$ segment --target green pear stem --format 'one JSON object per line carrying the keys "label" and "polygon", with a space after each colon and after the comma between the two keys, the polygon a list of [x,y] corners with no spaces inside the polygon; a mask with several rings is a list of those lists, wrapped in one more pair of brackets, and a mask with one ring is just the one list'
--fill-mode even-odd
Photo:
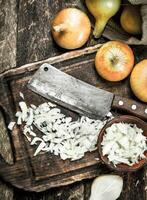
{"label": "green pear stem", "polygon": [[93,34],[95,38],[99,38],[102,34],[106,25],[107,21],[108,20],[104,20],[99,18],[100,19],[96,20],[96,21],[94,29]]}

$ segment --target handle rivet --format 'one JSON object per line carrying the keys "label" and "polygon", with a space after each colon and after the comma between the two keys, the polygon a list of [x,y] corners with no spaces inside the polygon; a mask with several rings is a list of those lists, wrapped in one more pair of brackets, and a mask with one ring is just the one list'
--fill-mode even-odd
{"label": "handle rivet", "polygon": [[44,71],[48,71],[48,67],[44,67]]}
{"label": "handle rivet", "polygon": [[124,102],[120,100],[118,103],[121,107],[124,103]]}
{"label": "handle rivet", "polygon": [[147,114],[147,109],[145,109],[145,114]]}
{"label": "handle rivet", "polygon": [[133,105],[131,106],[132,110],[136,110],[137,106],[135,105]]}

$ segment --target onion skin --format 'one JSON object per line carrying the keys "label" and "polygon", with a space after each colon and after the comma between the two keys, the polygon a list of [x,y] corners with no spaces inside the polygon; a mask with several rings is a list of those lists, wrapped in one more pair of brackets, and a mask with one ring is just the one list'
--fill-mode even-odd
{"label": "onion skin", "polygon": [[110,41],[106,43],[98,50],[98,51],[95,58],[95,66],[98,73],[101,77],[109,81],[111,81],[113,82],[122,80],[128,76],[131,72],[134,64],[134,56],[133,52],[130,47],[126,44],[122,42],[116,41]]}
{"label": "onion skin", "polygon": [[99,177],[95,178],[92,184],[91,189],[91,194],[89,200],[114,200],[118,199],[122,191],[123,187],[123,181],[122,177],[118,176],[119,175],[106,174],[105,175],[97,176]]}
{"label": "onion skin", "polygon": [[84,45],[87,41],[90,35],[91,30],[91,26],[90,21],[88,17],[85,13],[78,9],[74,8],[66,8],[62,10],[57,14],[52,23],[52,34],[55,41],[60,47],[67,49],[75,49],[79,48]]}
{"label": "onion skin", "polygon": [[123,11],[121,15],[120,22],[123,29],[127,32],[134,35],[141,34],[142,32],[142,21],[141,16],[138,9],[137,8],[137,7],[129,5],[130,6],[126,6]]}
{"label": "onion skin", "polygon": [[93,34],[95,38],[99,38],[101,35],[106,25],[106,24],[110,18],[116,14],[120,7],[121,0],[85,0],[87,7],[91,13],[95,18],[96,21],[95,26],[93,33]]}
{"label": "onion skin", "polygon": [[147,103],[147,59],[143,60],[136,65],[133,70],[131,74],[130,81],[131,88],[136,97],[142,101],[146,103]]}

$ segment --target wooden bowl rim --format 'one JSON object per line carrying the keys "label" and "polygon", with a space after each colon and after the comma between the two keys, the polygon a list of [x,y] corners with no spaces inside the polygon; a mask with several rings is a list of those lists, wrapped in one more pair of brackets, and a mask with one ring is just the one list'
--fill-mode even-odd
{"label": "wooden bowl rim", "polygon": [[[105,133],[106,128],[110,127],[113,123],[120,123],[118,122],[132,123],[138,125],[136,126],[142,128],[144,132],[143,131],[143,136],[144,134],[147,138],[147,123],[142,120],[141,119],[134,116],[128,115],[120,115],[122,116],[115,117],[106,123],[105,125],[100,132],[98,138],[98,150],[100,157],[101,160],[111,169],[121,172],[131,172],[136,171],[141,168],[147,163],[147,159],[142,159],[137,163],[136,163],[132,166],[130,166],[126,164],[118,164],[115,166],[111,161],[110,163],[107,157],[108,156],[103,156],[102,152],[102,148],[101,143],[103,139],[103,137]],[[147,151],[144,153],[147,158]]]}

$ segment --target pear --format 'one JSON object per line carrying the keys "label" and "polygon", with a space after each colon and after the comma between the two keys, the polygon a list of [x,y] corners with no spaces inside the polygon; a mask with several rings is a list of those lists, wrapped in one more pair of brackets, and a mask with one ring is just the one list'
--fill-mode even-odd
{"label": "pear", "polygon": [[142,23],[141,16],[139,11],[139,7],[130,5],[126,5],[121,15],[120,20],[121,25],[124,30],[128,33],[134,35],[141,34],[142,30]]}
{"label": "pear", "polygon": [[95,38],[99,38],[102,34],[109,19],[117,13],[120,7],[121,1],[122,0],[85,0],[86,5],[91,14],[94,16],[95,20],[95,25],[94,29],[93,34]]}

